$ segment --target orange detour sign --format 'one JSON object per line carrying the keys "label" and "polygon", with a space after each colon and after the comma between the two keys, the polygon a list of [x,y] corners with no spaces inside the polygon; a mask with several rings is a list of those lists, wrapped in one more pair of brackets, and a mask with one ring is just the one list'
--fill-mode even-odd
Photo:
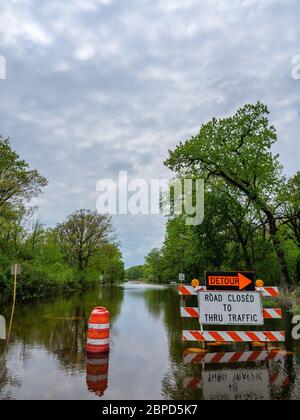
{"label": "orange detour sign", "polygon": [[255,283],[255,277],[253,272],[206,272],[206,286],[207,290],[225,290],[229,291],[233,290],[244,291],[242,290],[249,291],[255,291],[256,284]]}
{"label": "orange detour sign", "polygon": [[96,307],[92,312],[89,320],[87,338],[87,345],[86,350],[88,354],[97,354],[104,353],[109,351],[109,338],[110,330],[109,317],[109,313],[106,308],[102,307]]}

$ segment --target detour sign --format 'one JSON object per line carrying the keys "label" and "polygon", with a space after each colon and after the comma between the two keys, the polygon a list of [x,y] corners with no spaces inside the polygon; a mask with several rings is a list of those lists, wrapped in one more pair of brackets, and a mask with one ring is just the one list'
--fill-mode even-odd
{"label": "detour sign", "polygon": [[206,286],[207,290],[224,290],[231,291],[229,290],[237,291],[235,290],[242,291],[255,291],[255,279],[254,272],[206,272]]}

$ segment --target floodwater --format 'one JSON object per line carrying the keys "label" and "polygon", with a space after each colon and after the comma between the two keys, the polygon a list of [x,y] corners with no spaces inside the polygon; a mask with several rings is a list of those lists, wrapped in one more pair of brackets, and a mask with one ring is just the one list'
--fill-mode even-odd
{"label": "floodwater", "polygon": [[[286,315],[283,321],[268,321],[266,329],[275,330],[285,329],[288,336],[286,346],[277,347],[281,352],[260,348],[254,353],[246,346],[209,347],[207,356],[186,352],[190,348],[200,348],[200,344],[181,342],[181,329],[199,329],[196,319],[180,319],[180,298],[175,288],[169,287],[126,284],[122,286],[106,287],[79,295],[58,298],[51,302],[17,305],[11,337],[8,345],[0,339],[0,399],[138,399],[154,400],[253,399],[300,399],[300,343],[291,339]],[[99,305],[106,306],[111,313],[111,349],[109,354],[93,359],[87,358],[85,351],[87,322],[92,308]],[[1,308],[0,312],[9,320],[10,308]],[[250,352],[236,354],[237,350]],[[189,306],[196,306],[191,301]]]}

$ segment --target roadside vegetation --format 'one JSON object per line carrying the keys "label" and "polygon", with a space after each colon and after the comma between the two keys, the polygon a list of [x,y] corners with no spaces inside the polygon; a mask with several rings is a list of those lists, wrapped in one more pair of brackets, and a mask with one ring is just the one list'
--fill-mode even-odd
{"label": "roadside vegetation", "polygon": [[31,200],[39,195],[48,182],[38,171],[30,169],[29,165],[13,150],[8,139],[0,138],[0,288],[1,292],[0,299],[5,300],[11,297],[13,283],[10,270],[11,264],[20,263],[22,267],[22,274],[18,282],[18,300],[24,300],[40,298],[86,288],[93,284],[118,282],[124,280],[124,267],[120,250],[115,236],[111,218],[86,210],[77,211],[53,228],[46,228],[40,221],[35,219],[36,208],[30,206]]}
{"label": "roadside vegetation", "polygon": [[168,219],[165,239],[162,248],[152,250],[146,258],[144,266],[138,270],[131,268],[126,277],[134,274],[149,282],[166,283],[178,280],[182,257],[187,281],[196,278],[203,279],[205,270],[254,270],[259,278],[263,279],[266,284],[282,285],[286,289],[294,289],[300,285],[300,171],[290,177],[286,177],[278,155],[274,154],[273,147],[278,139],[276,131],[269,121],[269,111],[264,104],[247,105],[240,109],[231,117],[217,120],[213,119],[201,127],[200,132],[184,142],[180,142],[176,149],[169,152],[165,165],[175,173],[175,178],[180,180],[186,177],[205,180],[205,220],[200,226],[187,226],[186,215],[171,214]]}

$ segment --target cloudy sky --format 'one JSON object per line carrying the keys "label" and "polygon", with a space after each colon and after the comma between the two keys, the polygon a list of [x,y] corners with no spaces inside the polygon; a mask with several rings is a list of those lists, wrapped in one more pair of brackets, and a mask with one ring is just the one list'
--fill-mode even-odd
{"label": "cloudy sky", "polygon": [[[0,81],[0,134],[10,137],[14,148],[34,167],[49,178],[49,186],[38,200],[40,217],[46,225],[53,226],[77,208],[95,208],[97,198],[96,183],[101,178],[117,179],[119,170],[127,170],[130,177],[154,178],[172,176],[162,165],[169,149],[198,131],[199,127],[213,116],[220,117],[228,115],[246,103],[261,100],[268,104],[272,113],[272,121],[278,129],[279,141],[275,149],[279,154],[289,176],[299,169],[300,95],[300,80],[292,79],[292,57],[300,54],[300,0],[0,0],[0,53],[7,61],[7,79]],[[152,248],[161,244],[164,232],[164,219],[158,216],[117,216],[115,222],[127,266],[143,262],[144,255]]]}

